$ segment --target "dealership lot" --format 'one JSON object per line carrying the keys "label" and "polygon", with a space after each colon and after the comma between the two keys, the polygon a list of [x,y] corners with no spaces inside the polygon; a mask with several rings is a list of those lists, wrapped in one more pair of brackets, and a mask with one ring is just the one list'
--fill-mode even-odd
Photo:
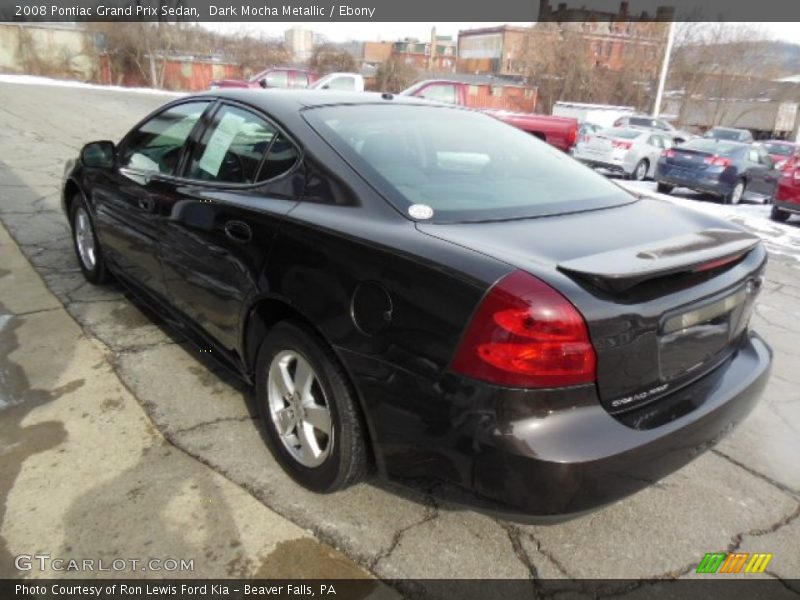
{"label": "dealership lot", "polygon": [[[59,183],[65,160],[75,156],[83,143],[97,139],[117,139],[148,112],[170,98],[155,94],[0,83],[0,219],[53,293],[86,334],[104,345],[114,372],[167,441],[249,492],[255,499],[334,546],[379,577],[396,578],[500,577],[507,578],[547,577],[630,578],[690,576],[705,552],[721,550],[774,553],[767,575],[787,579],[800,578],[800,475],[796,461],[800,451],[800,351],[797,344],[800,328],[800,218],[783,225],[770,224],[762,206],[721,207],[709,202],[697,203],[702,210],[722,211],[727,218],[745,223],[767,238],[772,260],[754,324],[775,350],[774,374],[759,408],[738,430],[692,464],[633,497],[603,510],[560,525],[538,526],[507,522],[449,504],[446,490],[415,481],[411,490],[375,481],[331,496],[317,496],[298,487],[277,467],[260,438],[248,390],[204,360],[200,353],[139,308],[119,287],[95,288],[83,282],[72,252],[66,221],[59,209]],[[126,511],[126,489],[120,486],[118,511]],[[198,575],[202,575],[202,556],[197,556]],[[126,459],[109,452],[109,462]],[[652,194],[652,184],[644,184],[643,192]],[[67,461],[52,469],[70,469]],[[609,581],[610,590],[625,584]],[[146,469],[140,485],[148,486]],[[8,522],[0,531],[6,537]]]}

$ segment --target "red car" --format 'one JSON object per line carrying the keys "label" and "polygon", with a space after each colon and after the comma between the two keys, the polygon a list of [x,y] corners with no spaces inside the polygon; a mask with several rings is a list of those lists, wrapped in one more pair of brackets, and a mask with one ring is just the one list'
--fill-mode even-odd
{"label": "red car", "polygon": [[210,85],[210,89],[227,88],[306,88],[318,78],[316,73],[308,70],[288,67],[271,67],[253,76],[246,81],[229,79],[219,80],[213,80]]}
{"label": "red car", "polygon": [[771,213],[771,218],[776,221],[783,222],[787,221],[792,214],[800,214],[800,154],[796,153],[787,159],[785,164],[782,169],[777,188]]}
{"label": "red car", "polygon": [[[578,133],[578,120],[571,118],[505,110],[493,104],[491,95],[473,93],[477,87],[489,85],[447,80],[424,80],[399,93],[401,95],[419,97],[434,101],[458,105],[482,111],[499,120],[523,130],[565,152],[569,152],[576,142]],[[525,96],[525,86],[512,85],[507,87],[517,88]],[[504,86],[495,82],[489,88],[503,88]],[[531,87],[531,93],[536,93]]]}
{"label": "red car", "polygon": [[800,153],[800,144],[782,140],[767,140],[761,143],[764,148],[779,168],[783,168],[789,158]]}

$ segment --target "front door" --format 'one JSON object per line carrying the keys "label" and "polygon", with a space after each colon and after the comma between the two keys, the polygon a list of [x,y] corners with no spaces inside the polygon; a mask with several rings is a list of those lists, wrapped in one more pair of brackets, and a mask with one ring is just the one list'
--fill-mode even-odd
{"label": "front door", "polygon": [[146,121],[128,134],[119,146],[115,168],[102,176],[93,187],[93,201],[96,209],[97,231],[106,256],[125,277],[159,296],[165,296],[165,287],[159,259],[159,222],[158,209],[161,192],[158,179],[174,175],[190,134],[211,101],[194,101],[168,107]]}

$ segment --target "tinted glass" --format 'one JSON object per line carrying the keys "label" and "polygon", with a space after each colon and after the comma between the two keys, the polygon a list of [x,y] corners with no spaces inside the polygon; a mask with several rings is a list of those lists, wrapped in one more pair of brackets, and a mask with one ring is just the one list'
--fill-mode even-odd
{"label": "tinted glass", "polygon": [[658,123],[655,119],[640,117],[632,117],[628,120],[630,125],[646,127],[659,127]]}
{"label": "tinted glass", "polygon": [[258,176],[258,181],[265,181],[283,174],[291,169],[297,161],[299,154],[294,145],[281,134],[278,134],[275,140],[270,147],[269,152]]}
{"label": "tinted glass", "polygon": [[631,202],[635,199],[604,177],[585,167],[562,152],[524,132],[480,113],[444,107],[382,104],[372,105],[322,107],[305,111],[304,115],[315,129],[404,214],[411,204],[425,204],[434,209],[433,222],[443,222],[511,218],[585,210]]}
{"label": "tinted glass", "polygon": [[169,174],[174,173],[184,145],[192,130],[209,103],[205,101],[182,104],[168,109],[149,120],[128,136],[123,145],[121,156],[121,166],[142,171]]}
{"label": "tinted glass", "polygon": [[188,178],[228,183],[243,184],[256,182],[263,158],[277,132],[274,127],[253,113],[234,107],[226,106],[216,112],[211,125],[194,151],[187,172]]}

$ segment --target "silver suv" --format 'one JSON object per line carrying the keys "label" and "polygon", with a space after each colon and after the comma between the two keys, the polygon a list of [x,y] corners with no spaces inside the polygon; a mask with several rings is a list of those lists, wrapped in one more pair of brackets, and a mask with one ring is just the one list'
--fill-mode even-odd
{"label": "silver suv", "polygon": [[685,131],[679,130],[665,120],[642,115],[633,115],[631,116],[624,116],[617,119],[614,123],[614,127],[630,127],[666,133],[672,138],[675,144],[679,144],[696,137]]}

